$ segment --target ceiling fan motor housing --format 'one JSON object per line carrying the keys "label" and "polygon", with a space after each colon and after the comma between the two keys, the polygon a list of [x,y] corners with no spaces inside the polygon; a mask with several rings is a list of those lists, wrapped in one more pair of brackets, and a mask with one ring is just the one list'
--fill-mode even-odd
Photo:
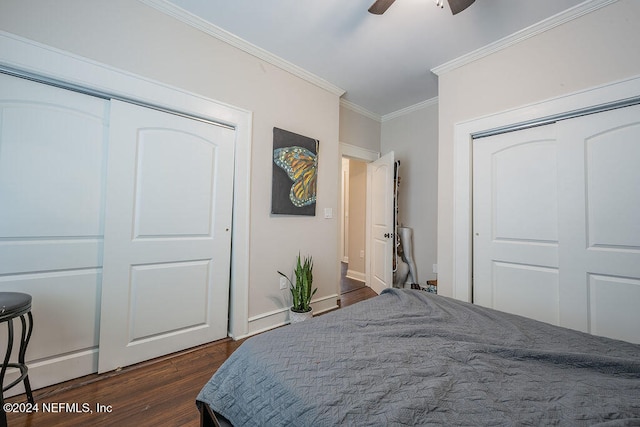
{"label": "ceiling fan motor housing", "polygon": [[[378,15],[385,13],[388,8],[393,4],[395,0],[376,0],[371,6],[368,10],[370,13]],[[472,4],[476,0],[448,0],[449,5],[451,9],[453,15],[454,15],[464,10]],[[440,0],[436,2],[438,6],[443,7],[444,0]]]}

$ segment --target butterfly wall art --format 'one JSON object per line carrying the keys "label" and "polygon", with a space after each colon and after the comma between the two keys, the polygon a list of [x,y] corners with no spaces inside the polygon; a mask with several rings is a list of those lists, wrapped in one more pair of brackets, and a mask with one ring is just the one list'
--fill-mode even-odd
{"label": "butterfly wall art", "polygon": [[315,215],[318,164],[317,159],[319,141],[317,140],[274,127],[273,132],[273,166],[272,199],[271,213],[289,215]]}

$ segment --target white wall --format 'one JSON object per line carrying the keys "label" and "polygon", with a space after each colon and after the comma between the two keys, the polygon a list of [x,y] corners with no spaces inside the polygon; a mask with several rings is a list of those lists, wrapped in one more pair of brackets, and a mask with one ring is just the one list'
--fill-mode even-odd
{"label": "white wall", "polygon": [[376,152],[380,152],[381,128],[381,121],[366,116],[343,104],[340,104],[340,117],[339,132],[340,142],[346,143]]}
{"label": "white wall", "polygon": [[[365,266],[366,254],[366,199],[367,169],[366,162],[351,159],[349,162],[349,177],[350,181],[349,188],[349,241],[348,255],[349,261],[347,275],[353,278],[362,280],[365,276],[366,272]],[[365,251],[365,257],[360,257],[361,251]]]}
{"label": "white wall", "polygon": [[426,104],[421,108],[382,122],[381,145],[382,154],[394,150],[396,159],[400,160],[399,215],[400,223],[413,229],[414,260],[416,264],[418,280],[421,285],[426,285],[426,281],[437,278],[433,271],[433,264],[437,263],[436,249],[437,237],[437,200],[438,158],[438,106],[435,101]]}
{"label": "white wall", "polygon": [[640,3],[636,0],[621,0],[543,33],[439,76],[438,213],[438,262],[439,268],[438,293],[451,296],[453,292],[453,178],[454,160],[453,153],[454,125],[461,122],[545,100],[640,74]]}
{"label": "white wall", "polygon": [[[339,155],[339,97],[334,94],[210,36],[135,0],[60,0],[55,2],[44,0],[1,0],[0,5],[0,29],[75,54],[253,112],[250,249],[249,270],[249,304],[250,331],[273,326],[284,319],[285,293],[279,290],[277,270],[291,271],[298,251],[313,255],[315,264],[314,277],[319,290],[315,297],[325,306],[334,306],[339,282],[338,233],[338,216],[325,220],[321,212],[328,207],[338,213],[340,168]],[[320,140],[317,215],[313,217],[274,217],[270,215],[272,159],[272,130],[275,126]]]}

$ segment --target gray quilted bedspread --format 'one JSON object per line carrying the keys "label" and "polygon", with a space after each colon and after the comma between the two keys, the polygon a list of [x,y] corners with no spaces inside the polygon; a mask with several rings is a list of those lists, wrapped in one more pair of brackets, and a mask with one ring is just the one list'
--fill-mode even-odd
{"label": "gray quilted bedspread", "polygon": [[496,425],[640,425],[640,345],[593,336],[419,291],[389,289],[377,297],[300,323],[283,327],[251,338],[241,345],[213,376],[197,397],[237,426],[390,426],[421,425],[473,426]]}

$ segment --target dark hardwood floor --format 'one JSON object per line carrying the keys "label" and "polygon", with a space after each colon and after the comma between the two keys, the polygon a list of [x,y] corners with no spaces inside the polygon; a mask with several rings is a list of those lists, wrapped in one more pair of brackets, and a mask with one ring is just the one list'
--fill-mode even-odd
{"label": "dark hardwood floor", "polygon": [[341,294],[340,301],[340,306],[343,307],[354,304],[361,301],[371,298],[377,295],[371,288],[365,286],[346,293]]}
{"label": "dark hardwood floor", "polygon": [[365,283],[354,279],[349,278],[346,274],[348,269],[348,264],[344,262],[341,262],[341,275],[340,290],[341,294],[342,294],[365,287]]}
{"label": "dark hardwood floor", "polygon": [[[39,409],[38,413],[7,413],[8,427],[91,426],[199,426],[199,414],[195,405],[196,395],[212,375],[242,342],[225,339],[156,359],[102,375],[94,374],[34,391],[34,397]],[[376,296],[368,286],[341,295],[340,306],[344,307]],[[6,402],[26,402],[25,395],[8,398]],[[92,412],[82,413],[85,403]],[[104,412],[98,412],[98,405],[102,405]]]}

